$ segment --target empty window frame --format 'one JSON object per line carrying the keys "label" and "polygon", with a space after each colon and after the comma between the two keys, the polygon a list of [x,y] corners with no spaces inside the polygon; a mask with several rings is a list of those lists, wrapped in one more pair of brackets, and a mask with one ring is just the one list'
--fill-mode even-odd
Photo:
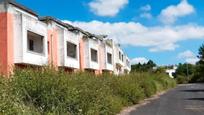
{"label": "empty window frame", "polygon": [[43,54],[44,52],[44,46],[43,41],[44,37],[38,34],[34,33],[30,31],[27,31],[27,45],[28,51],[35,52],[35,53],[39,53]]}
{"label": "empty window frame", "polygon": [[108,64],[112,64],[112,54],[111,53],[107,53],[107,60]]}
{"label": "empty window frame", "polygon": [[77,45],[70,42],[67,42],[67,56],[73,58],[77,59]]}
{"label": "empty window frame", "polygon": [[122,55],[122,61],[124,61],[124,55]]}
{"label": "empty window frame", "polygon": [[98,62],[98,54],[97,50],[93,49],[91,49],[91,61],[96,62]]}

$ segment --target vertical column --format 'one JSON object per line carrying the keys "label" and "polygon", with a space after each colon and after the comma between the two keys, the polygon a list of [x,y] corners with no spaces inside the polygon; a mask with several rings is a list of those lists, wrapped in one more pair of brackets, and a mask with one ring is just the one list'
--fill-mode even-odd
{"label": "vertical column", "polygon": [[1,12],[0,15],[0,73],[4,75],[7,75],[12,72],[13,68],[14,60],[13,43],[13,18],[12,14],[5,12]]}
{"label": "vertical column", "polygon": [[80,70],[83,71],[84,71],[85,65],[85,57],[84,52],[85,54],[84,50],[85,52],[84,47],[85,49],[84,42],[83,38],[81,38],[80,41],[79,47],[80,61]]}
{"label": "vertical column", "polygon": [[105,58],[106,57],[104,53],[105,51],[104,46],[103,48],[103,44],[101,41],[99,44],[99,74],[102,74],[104,68]]}
{"label": "vertical column", "polygon": [[48,30],[48,54],[49,52],[48,56],[49,64],[50,64],[56,68],[58,68],[58,33],[57,29],[53,28],[53,29]]}

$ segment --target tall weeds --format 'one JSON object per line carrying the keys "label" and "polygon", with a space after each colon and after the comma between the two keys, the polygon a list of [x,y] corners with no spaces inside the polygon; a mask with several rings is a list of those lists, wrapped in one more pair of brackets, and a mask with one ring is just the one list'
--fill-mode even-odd
{"label": "tall weeds", "polygon": [[7,80],[3,78],[0,79],[0,114],[64,114],[77,115],[81,114],[86,115],[113,115],[119,112],[125,106],[136,104],[143,99],[151,96],[158,92],[171,88],[175,86],[175,81],[162,74],[137,73],[133,73],[129,75],[117,76],[107,74],[96,76],[92,74],[86,73],[76,73],[72,74],[61,71],[56,71],[49,68],[45,68],[36,70],[28,69],[15,70],[14,74],[11,79]]}

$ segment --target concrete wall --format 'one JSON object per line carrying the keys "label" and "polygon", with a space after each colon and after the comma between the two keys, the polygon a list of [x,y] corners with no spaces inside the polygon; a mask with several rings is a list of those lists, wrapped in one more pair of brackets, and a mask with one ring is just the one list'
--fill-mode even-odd
{"label": "concrete wall", "polygon": [[104,42],[100,40],[99,43],[99,73],[103,73],[102,72],[106,67],[106,56],[105,43]]}
{"label": "concrete wall", "polygon": [[[81,40],[80,38],[80,52],[79,50],[80,54],[80,68],[83,72],[86,69],[91,69],[101,71],[100,69],[101,69],[100,65],[101,61],[99,56],[101,53],[100,48],[100,44],[98,40],[94,40],[89,38],[85,38],[83,36]],[[97,50],[98,54],[98,62],[95,62],[91,61],[91,49]]]}
{"label": "concrete wall", "polygon": [[[114,55],[113,48],[110,46],[106,44],[105,45],[105,49],[104,47],[105,51],[104,49],[105,59],[104,57],[105,61],[105,67],[104,65],[105,68],[103,69],[111,71],[115,70],[114,69]],[[107,53],[113,54],[112,55],[112,64],[109,64],[108,61]]]}
{"label": "concrete wall", "polygon": [[[64,44],[63,42],[64,48],[64,66],[67,67],[78,69],[80,68],[79,57],[80,59],[79,54],[79,42],[81,41],[79,41],[82,37],[83,36],[79,33],[76,33],[66,30],[64,32]],[[76,50],[77,54],[77,58],[75,59],[67,56],[67,42],[69,42],[75,44],[77,47],[77,52]]]}
{"label": "concrete wall", "polygon": [[[13,12],[14,17],[15,15],[14,24],[14,42],[15,40],[14,49],[14,63],[26,64],[37,65],[44,65],[48,64],[48,59],[47,38],[48,34],[47,29],[47,25],[44,23],[40,22],[37,18],[22,11],[21,10],[16,8],[10,7],[10,11]],[[40,53],[32,52],[28,50],[28,44],[27,46],[28,41],[27,37],[28,31],[32,32],[39,35],[43,36],[43,53]]]}
{"label": "concrete wall", "polygon": [[14,57],[13,52],[14,52],[13,49],[14,51],[13,44],[14,44],[13,37],[13,15],[11,13],[7,12],[3,4],[0,4],[0,74],[2,74],[6,75],[10,73],[11,71],[12,73],[12,68],[14,60],[13,57]]}
{"label": "concrete wall", "polygon": [[60,32],[58,27],[53,23],[49,23],[48,26],[48,32],[47,34],[48,38],[48,42],[47,42],[49,46],[48,49],[48,60],[49,64],[50,64],[57,68],[58,67],[60,62],[59,61],[59,57],[58,53],[59,55],[59,50],[58,50],[60,45],[58,44],[60,39],[59,40],[60,36]]}
{"label": "concrete wall", "polygon": [[125,55],[125,59],[124,64],[125,62],[124,71],[126,71],[128,74],[131,70],[130,60],[127,55]]}
{"label": "concrete wall", "polygon": [[63,67],[64,65],[64,59],[65,61],[64,56],[65,58],[64,54],[65,56],[64,51],[65,53],[64,48],[64,44],[63,46],[64,42],[64,28],[57,26],[58,36],[58,64],[59,62],[58,66]]}
{"label": "concrete wall", "polygon": [[[86,68],[91,68],[92,69],[99,70],[100,69],[99,66],[99,62],[100,64],[99,59],[99,49],[100,45],[98,40],[88,39],[88,41],[85,47],[86,49],[86,53],[85,51],[86,54],[84,55],[88,54],[86,57],[87,62],[86,60],[87,64],[86,62]],[[97,54],[98,58],[97,56],[98,59],[98,62],[95,62],[91,61],[91,49],[93,49],[97,51],[98,55]]]}
{"label": "concrete wall", "polygon": [[83,71],[85,70],[86,61],[85,58],[85,52],[86,40],[87,40],[83,35],[82,37],[79,41],[79,50],[80,64],[80,70]]}
{"label": "concrete wall", "polygon": [[124,55],[124,53],[120,47],[118,46],[119,45],[114,43],[113,47],[114,53],[114,73],[118,75],[121,74],[125,73],[124,72],[124,69],[125,65],[124,61],[121,60],[123,59],[119,59],[119,50],[121,53],[121,55]]}

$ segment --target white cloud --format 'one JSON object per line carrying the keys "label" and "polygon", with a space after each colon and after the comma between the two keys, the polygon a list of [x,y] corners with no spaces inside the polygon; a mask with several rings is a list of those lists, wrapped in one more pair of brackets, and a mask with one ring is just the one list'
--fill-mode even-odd
{"label": "white cloud", "polygon": [[151,13],[145,13],[147,12],[140,14],[141,19],[142,18],[151,19],[153,17]]}
{"label": "white cloud", "polygon": [[167,51],[174,50],[179,47],[178,42],[182,41],[200,39],[204,39],[204,27],[196,25],[188,24],[189,25],[175,26],[163,26],[147,27],[139,23],[131,22],[125,23],[127,22],[122,22],[112,23],[97,21],[92,21],[90,22],[68,22],[70,23],[92,33],[97,34],[102,34],[109,35],[109,38],[116,40],[118,42],[123,45],[140,46],[149,48],[149,51],[155,52],[162,51]]}
{"label": "white cloud", "polygon": [[151,7],[148,3],[147,5],[141,7],[140,10],[146,12],[151,11]]}
{"label": "white cloud", "polygon": [[89,5],[90,8],[92,12],[99,16],[103,16],[112,17],[118,14],[121,9],[127,4],[128,4],[128,0],[94,0],[90,2]]}
{"label": "white cloud", "polygon": [[131,64],[139,64],[137,63],[143,64],[148,62],[149,60],[143,57],[137,57],[139,58],[135,58],[131,60]]}
{"label": "white cloud", "polygon": [[188,0],[181,0],[181,2],[177,5],[173,5],[169,6],[161,11],[161,14],[159,16],[161,22],[165,24],[172,24],[176,22],[178,18],[186,16],[191,14],[195,12],[195,10],[193,6],[186,1]]}
{"label": "white cloud", "polygon": [[187,50],[178,54],[178,58],[186,60],[184,61],[191,64],[194,64],[199,61],[199,60],[193,52],[189,50]]}
{"label": "white cloud", "polygon": [[181,58],[194,58],[195,56],[195,55],[192,51],[188,50],[185,51],[181,53],[179,53],[178,57]]}

